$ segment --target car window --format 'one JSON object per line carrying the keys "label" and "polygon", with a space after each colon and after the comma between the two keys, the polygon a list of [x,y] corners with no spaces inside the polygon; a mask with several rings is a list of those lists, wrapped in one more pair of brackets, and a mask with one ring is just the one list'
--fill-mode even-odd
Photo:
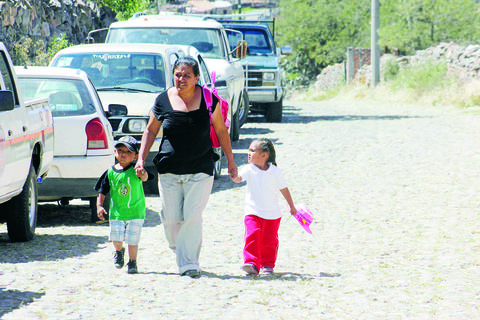
{"label": "car window", "polygon": [[268,54],[272,53],[273,55],[273,50],[268,40],[269,40],[267,34],[261,30],[245,30],[243,31],[245,39],[247,42],[247,54],[253,55],[258,54]]}
{"label": "car window", "polygon": [[16,106],[19,106],[19,101],[16,90],[14,86],[14,83],[12,79],[13,78],[8,62],[7,57],[3,51],[1,52],[0,53],[0,74],[1,78],[0,80],[2,80],[5,86],[5,90],[8,90],[13,92]]}
{"label": "car window", "polygon": [[19,81],[22,93],[26,99],[49,98],[53,116],[58,117],[76,116],[92,114],[96,113],[96,109],[87,87],[86,87],[84,82],[80,80],[43,78],[20,77]]}
{"label": "car window", "polygon": [[199,84],[209,84],[212,82],[211,79],[208,69],[202,57],[200,56],[196,57],[198,58],[201,75],[202,77],[203,75],[203,79],[200,79],[202,83]]}
{"label": "car window", "polygon": [[219,29],[186,28],[156,27],[158,28],[138,28],[112,29],[109,31],[108,40],[109,43],[154,43],[180,45],[190,45],[194,47],[206,58],[225,59],[226,54]]}
{"label": "car window", "polygon": [[163,55],[157,54],[112,53],[111,53],[97,52],[99,53],[75,54],[67,54],[59,56],[53,63],[53,66],[60,67],[66,67],[80,69],[87,73],[97,89],[118,87],[135,90],[142,90],[150,92],[161,92],[166,88],[165,77],[165,67]]}

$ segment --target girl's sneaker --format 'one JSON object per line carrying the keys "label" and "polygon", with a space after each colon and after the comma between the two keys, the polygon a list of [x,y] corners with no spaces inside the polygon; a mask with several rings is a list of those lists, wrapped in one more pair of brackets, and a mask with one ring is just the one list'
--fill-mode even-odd
{"label": "girl's sneaker", "polygon": [[272,275],[273,273],[273,268],[271,267],[262,267],[260,271],[261,274]]}
{"label": "girl's sneaker", "polygon": [[258,270],[256,266],[252,264],[248,263],[246,264],[244,264],[241,269],[247,273],[249,275],[256,275],[258,274]]}

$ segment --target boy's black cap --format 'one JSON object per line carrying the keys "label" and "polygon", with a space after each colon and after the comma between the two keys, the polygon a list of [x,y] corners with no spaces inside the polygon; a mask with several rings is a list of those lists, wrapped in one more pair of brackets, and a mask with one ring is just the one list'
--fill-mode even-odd
{"label": "boy's black cap", "polygon": [[115,144],[115,148],[120,145],[124,145],[125,146],[131,151],[138,153],[137,140],[131,136],[122,136]]}

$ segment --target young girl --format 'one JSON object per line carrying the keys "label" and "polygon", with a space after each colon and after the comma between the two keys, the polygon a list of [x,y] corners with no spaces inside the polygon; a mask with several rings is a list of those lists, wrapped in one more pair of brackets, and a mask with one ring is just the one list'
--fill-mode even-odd
{"label": "young girl", "polygon": [[276,261],[278,249],[278,231],[282,214],[278,201],[278,190],[282,194],[289,206],[291,215],[296,215],[296,210],[290,193],[281,171],[276,167],[276,153],[272,142],[268,138],[256,139],[250,144],[248,154],[248,165],[242,168],[236,178],[231,179],[237,183],[247,181],[247,190],[245,204],[245,244],[243,252],[244,258],[244,264],[241,269],[251,276],[259,273],[272,274]]}

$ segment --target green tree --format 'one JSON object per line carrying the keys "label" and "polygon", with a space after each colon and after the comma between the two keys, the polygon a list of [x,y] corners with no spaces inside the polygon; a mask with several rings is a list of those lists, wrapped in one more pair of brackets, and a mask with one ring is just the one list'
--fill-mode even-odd
{"label": "green tree", "polygon": [[397,48],[406,53],[412,53],[416,50],[420,50],[444,41],[451,41],[463,43],[478,41],[480,35],[479,26],[480,18],[478,14],[480,8],[478,3],[472,0],[458,0],[454,1],[446,0],[382,0],[380,9],[381,23],[381,28],[379,32],[380,38],[380,44],[384,47],[392,47]]}
{"label": "green tree", "polygon": [[[277,20],[277,42],[293,46],[293,55],[283,59],[285,69],[296,82],[302,84],[307,84],[309,80],[313,80],[325,67],[345,60],[346,51],[348,47],[357,47],[370,48],[370,16],[371,0],[280,0],[280,14]],[[402,52],[410,54],[417,50],[425,49],[440,42],[451,41],[459,43],[468,43],[477,42],[480,38],[480,3],[475,0],[380,0],[380,12],[381,24],[379,32],[379,43],[381,48],[398,49]]]}
{"label": "green tree", "polygon": [[98,0],[98,4],[102,6],[106,6],[113,10],[116,13],[119,20],[126,20],[132,17],[134,13],[140,12],[146,9],[150,6],[150,0]]}
{"label": "green tree", "polygon": [[282,0],[280,4],[281,10],[277,25],[278,29],[277,38],[280,43],[291,45],[294,49],[294,55],[286,58],[286,71],[292,73],[298,84],[306,84],[310,79],[314,79],[324,67],[340,62],[344,60],[347,48],[351,46],[365,46],[369,40],[369,11],[370,7],[366,5],[369,0],[344,0],[340,1],[320,0],[315,1],[293,0]]}

